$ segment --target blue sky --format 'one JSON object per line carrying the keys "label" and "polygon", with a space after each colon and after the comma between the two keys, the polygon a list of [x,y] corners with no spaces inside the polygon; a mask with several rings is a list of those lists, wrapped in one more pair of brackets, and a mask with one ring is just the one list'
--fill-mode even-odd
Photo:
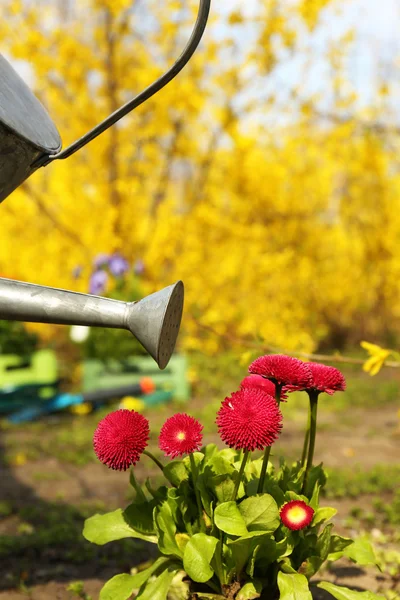
{"label": "blue sky", "polygon": [[[267,86],[274,90],[289,88],[301,82],[305,94],[323,91],[331,75],[323,55],[328,45],[337,43],[343,34],[350,29],[355,29],[355,39],[346,62],[347,76],[360,96],[359,107],[367,106],[374,97],[373,91],[378,78],[387,78],[391,83],[394,94],[398,99],[400,92],[400,0],[338,0],[322,12],[321,24],[311,36],[307,34],[302,40],[305,47],[313,53],[312,68],[304,68],[306,54],[299,54],[289,60],[270,77]],[[250,16],[256,13],[261,4],[261,0],[230,0],[229,3],[219,4],[218,9],[224,12],[237,7],[244,14]],[[250,48],[253,42],[251,28],[246,36],[241,38],[241,46]],[[259,81],[259,86],[266,94],[266,83]],[[281,0],[285,4],[292,4],[292,0]],[[253,91],[257,94],[257,82]],[[219,33],[224,36],[223,26]]]}

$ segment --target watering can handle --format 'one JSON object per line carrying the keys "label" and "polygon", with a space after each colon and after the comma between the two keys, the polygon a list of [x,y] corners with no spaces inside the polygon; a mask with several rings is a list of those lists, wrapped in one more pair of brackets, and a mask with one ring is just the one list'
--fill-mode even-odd
{"label": "watering can handle", "polygon": [[40,157],[34,166],[37,167],[45,166],[54,160],[67,158],[91,141],[127,114],[147,100],[169,83],[183,68],[191,58],[200,42],[207,23],[210,7],[211,0],[199,0],[199,9],[196,22],[190,38],[182,53],[172,67],[133,99],[129,101],[106,118],[94,128],[73,143],[64,150],[56,154]]}

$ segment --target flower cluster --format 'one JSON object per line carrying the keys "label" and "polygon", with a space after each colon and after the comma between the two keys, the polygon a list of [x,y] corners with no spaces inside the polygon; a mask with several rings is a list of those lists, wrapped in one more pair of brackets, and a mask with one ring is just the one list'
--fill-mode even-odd
{"label": "flower cluster", "polygon": [[[113,254],[99,253],[93,260],[93,266],[89,284],[89,293],[96,295],[104,293],[107,287],[110,273],[114,278],[120,278],[127,274],[130,269],[130,264],[122,254],[118,252],[111,253]],[[134,264],[132,270],[136,276],[141,276],[145,270],[145,266],[142,259],[137,259]],[[82,265],[78,265],[72,270],[72,275],[76,280],[81,276],[83,269]]]}
{"label": "flower cluster", "polygon": [[[264,390],[268,395],[275,397],[276,395],[276,387],[274,383],[270,380],[256,374],[252,374],[245,377],[240,384],[240,388],[260,388]],[[280,400],[287,400],[286,388],[287,387],[283,387],[281,393]]]}
{"label": "flower cluster", "polygon": [[[135,491],[132,503],[123,511],[113,511],[105,515],[95,515],[86,521],[84,531],[86,539],[100,544],[124,537],[135,537],[157,544],[161,558],[148,568],[135,575],[118,574],[105,584],[103,596],[122,600],[139,587],[150,597],[154,592],[153,574],[158,578],[163,597],[167,597],[171,578],[183,570],[186,575],[181,597],[200,595],[224,597],[246,597],[245,588],[258,585],[257,595],[266,598],[295,598],[286,590],[300,591],[310,598],[308,582],[326,560],[331,561],[344,556],[362,564],[375,560],[372,549],[364,542],[358,547],[349,539],[331,533],[332,524],[326,524],[336,511],[328,507],[319,508],[319,493],[326,480],[322,465],[313,466],[318,400],[321,393],[331,394],[345,389],[345,380],[338,369],[315,363],[307,363],[280,354],[257,358],[249,367],[250,374],[241,380],[239,388],[223,400],[216,415],[216,423],[221,440],[229,447],[219,450],[213,442],[203,447],[203,424],[187,413],[174,414],[163,423],[158,438],[158,446],[165,456],[175,460],[166,466],[147,450],[150,429],[148,420],[134,410],[117,410],[101,420],[94,434],[94,449],[100,460],[111,469],[124,470],[137,463],[144,453],[160,468],[168,484],[155,489],[148,482],[141,488],[132,472],[129,480]],[[308,395],[309,413],[301,460],[290,464],[280,458],[279,467],[269,462],[271,447],[278,439],[282,429],[281,400],[290,400],[290,392],[304,390]],[[256,450],[263,451],[263,457],[249,455]],[[332,585],[321,582],[322,589]]]}
{"label": "flower cluster", "polygon": [[115,277],[122,277],[129,269],[129,263],[119,252],[115,252],[110,255],[103,253],[98,254],[93,261],[94,270],[90,279],[90,294],[100,294],[105,291],[108,280],[108,273],[106,269],[108,268],[110,273]]}
{"label": "flower cluster", "polygon": [[[331,395],[337,391],[344,391],[346,387],[345,379],[340,371],[333,367],[311,362],[307,363],[291,357],[277,354],[262,356],[253,361],[249,367],[249,373],[259,376],[272,383],[275,387],[282,386],[282,390],[291,392],[301,390],[318,393],[325,392]],[[250,375],[243,380],[242,384],[250,380]]]}
{"label": "flower cluster", "polygon": [[[282,414],[279,407],[280,401],[288,398],[288,391],[305,390],[310,396],[310,403],[323,391],[329,394],[346,389],[343,375],[335,368],[315,363],[306,363],[294,358],[282,355],[259,356],[249,367],[250,374],[241,381],[240,389],[224,399],[217,413],[216,423],[222,441],[235,450],[242,450],[247,453],[259,450],[265,450],[264,466],[259,485],[261,490],[269,455],[269,449],[278,438],[282,429]],[[149,422],[145,417],[133,410],[122,409],[109,414],[99,424],[94,435],[94,450],[100,461],[112,469],[125,470],[131,465],[135,465],[145,451],[149,437]],[[177,413],[168,419],[162,427],[159,436],[159,449],[168,457],[172,459],[201,450],[203,439],[203,426],[197,419],[185,413]],[[282,524],[292,530],[303,529],[311,524],[314,510],[302,500],[293,500],[281,506],[280,515]],[[312,460],[312,453],[307,464],[304,486],[307,482],[307,470]],[[306,436],[305,455],[309,445],[309,436]],[[146,451],[160,466],[159,461]]]}
{"label": "flower cluster", "polygon": [[311,374],[305,363],[297,359],[283,355],[269,355],[262,356],[252,362],[249,368],[249,372],[253,374],[257,374],[271,381],[276,385],[285,386],[289,385],[301,389],[307,388],[311,382]]}

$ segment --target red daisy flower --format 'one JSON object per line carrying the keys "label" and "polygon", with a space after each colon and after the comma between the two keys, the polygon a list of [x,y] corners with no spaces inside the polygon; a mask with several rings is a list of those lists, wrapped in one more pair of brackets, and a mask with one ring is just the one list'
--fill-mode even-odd
{"label": "red daisy flower", "polygon": [[321,392],[325,392],[331,395],[337,391],[344,391],[346,388],[345,378],[339,370],[333,367],[317,363],[307,363],[312,374],[312,382],[308,389],[312,389]]}
{"label": "red daisy flower", "polygon": [[278,385],[289,386],[292,391],[295,389],[304,389],[308,387],[312,380],[312,376],[309,368],[307,364],[295,358],[284,355],[275,354],[277,355],[267,355],[257,358],[249,367],[249,372],[253,374],[258,374]]}
{"label": "red daisy flower", "polygon": [[[273,382],[259,375],[248,375],[241,381],[240,388],[248,387],[253,388],[259,388],[264,390],[268,394],[275,397],[276,388]],[[281,400],[284,401],[287,399],[287,394],[284,393],[287,388],[283,388],[281,394]]]}
{"label": "red daisy flower", "polygon": [[308,505],[304,501],[298,500],[294,500],[285,504],[280,511],[280,515],[282,523],[291,530],[300,530],[310,525],[314,515],[314,509]]}
{"label": "red daisy flower", "polygon": [[95,431],[93,440],[94,450],[99,460],[110,468],[116,470],[124,470],[128,469],[130,465],[135,465],[138,460],[145,449],[149,438],[149,421],[142,415],[133,410],[121,409],[108,414],[100,421]]}
{"label": "red daisy flower", "polygon": [[221,438],[227,445],[236,449],[241,449],[253,451],[257,448],[261,450],[273,444],[279,436],[282,426],[282,415],[274,398],[259,388],[252,388],[246,387],[236,392],[232,393],[230,397],[225,398],[218,412],[216,421]]}
{"label": "red daisy flower", "polygon": [[169,418],[164,424],[160,432],[159,439],[159,448],[168,456],[172,458],[186,454],[190,454],[201,449],[202,443],[202,433],[203,427],[198,420],[184,413],[178,413]]}

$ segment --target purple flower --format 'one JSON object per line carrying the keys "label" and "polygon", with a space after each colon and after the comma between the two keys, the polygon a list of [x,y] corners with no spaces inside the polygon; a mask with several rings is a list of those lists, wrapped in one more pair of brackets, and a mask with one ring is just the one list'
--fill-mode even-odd
{"label": "purple flower", "polygon": [[144,263],[142,259],[137,259],[135,262],[133,270],[136,275],[140,275],[144,273],[145,267]]}
{"label": "purple flower", "polygon": [[93,264],[97,269],[108,264],[110,258],[108,254],[103,253],[99,253],[93,260]]}
{"label": "purple flower", "polygon": [[101,294],[105,289],[106,283],[107,285],[108,276],[107,272],[103,270],[100,270],[93,273],[90,280],[89,293],[96,295]]}
{"label": "purple flower", "polygon": [[120,276],[127,272],[129,268],[129,264],[125,258],[118,253],[114,253],[110,258],[109,262],[109,266],[111,273],[115,276]]}

